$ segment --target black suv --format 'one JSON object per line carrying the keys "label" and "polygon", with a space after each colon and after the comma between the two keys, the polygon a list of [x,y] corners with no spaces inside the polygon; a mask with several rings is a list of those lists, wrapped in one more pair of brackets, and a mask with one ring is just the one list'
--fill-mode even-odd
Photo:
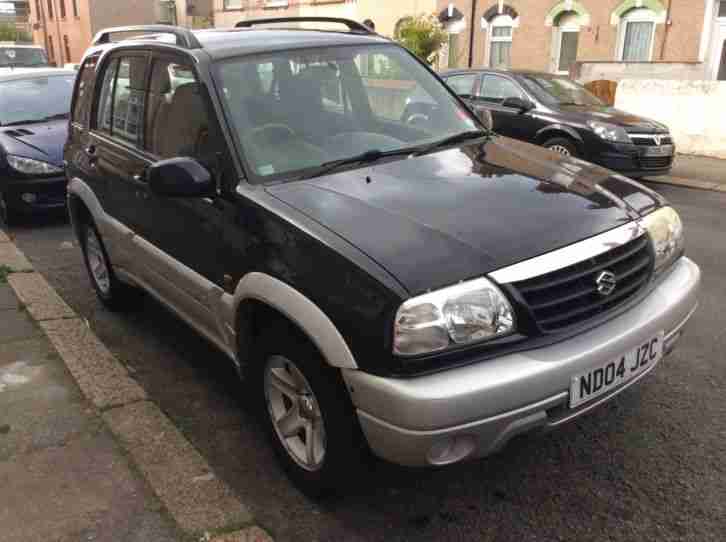
{"label": "black suv", "polygon": [[675,153],[675,145],[668,128],[663,124],[609,107],[583,87],[565,76],[523,71],[475,70],[455,70],[443,73],[442,77],[475,111],[482,110],[489,111],[493,119],[493,129],[499,134],[546,147],[561,154],[578,157],[634,178],[667,174],[671,169]]}
{"label": "black suv", "polygon": [[[540,148],[490,135],[466,106],[427,66],[401,47],[352,21],[338,20],[347,31],[265,28],[266,21],[246,21],[241,28],[198,32],[157,26],[102,31],[83,61],[75,91],[66,155],[69,209],[94,289],[109,309],[128,307],[138,288],[149,292],[230,357],[258,403],[273,445],[288,473],[305,491],[316,493],[343,485],[370,448],[378,456],[408,466],[440,466],[494,453],[519,433],[556,427],[608,400],[646,375],[673,347],[697,304],[700,269],[683,255],[683,229],[677,213],[656,193],[603,169]],[[424,94],[438,106],[436,122],[407,122],[405,111],[410,96]],[[142,31],[147,35],[110,43],[111,34]],[[330,19],[306,18],[293,20],[326,25]]]}

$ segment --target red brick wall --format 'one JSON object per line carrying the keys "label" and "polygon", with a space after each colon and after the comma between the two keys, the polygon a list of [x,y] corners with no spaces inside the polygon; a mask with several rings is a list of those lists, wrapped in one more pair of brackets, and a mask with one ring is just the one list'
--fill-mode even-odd
{"label": "red brick wall", "polygon": [[[557,4],[558,0],[505,0],[505,5],[509,5],[519,13],[519,27],[514,29],[512,51],[512,68],[521,69],[549,70],[552,55],[553,29],[545,25],[545,20],[552,7]],[[698,60],[699,47],[703,24],[705,0],[671,0],[671,15],[672,25],[657,24],[653,60],[685,62]],[[590,13],[590,26],[581,28],[577,60],[600,61],[615,61],[617,52],[618,27],[611,25],[611,17],[614,10],[621,4],[623,0],[579,0]],[[485,66],[487,31],[481,29],[481,15],[491,7],[497,5],[497,0],[477,0],[473,63],[474,67]],[[454,0],[454,4],[464,15],[467,21],[467,28],[460,34],[459,45],[462,51],[459,66],[467,66],[471,23],[471,10],[472,0]],[[438,0],[438,12],[445,10],[451,2],[447,0]],[[664,6],[668,6],[669,0],[661,0]]]}

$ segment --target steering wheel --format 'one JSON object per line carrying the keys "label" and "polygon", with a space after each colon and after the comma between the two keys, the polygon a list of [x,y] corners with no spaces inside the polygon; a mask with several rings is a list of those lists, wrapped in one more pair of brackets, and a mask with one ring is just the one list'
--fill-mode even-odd
{"label": "steering wheel", "polygon": [[297,135],[291,128],[284,124],[270,123],[271,124],[266,124],[256,128],[251,131],[249,137],[252,139],[263,138],[271,142],[276,135],[278,139],[288,139],[297,137]]}

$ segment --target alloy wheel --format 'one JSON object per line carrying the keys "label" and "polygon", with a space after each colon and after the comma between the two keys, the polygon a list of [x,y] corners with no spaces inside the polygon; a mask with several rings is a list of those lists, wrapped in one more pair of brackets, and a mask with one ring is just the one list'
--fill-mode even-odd
{"label": "alloy wheel", "polygon": [[569,149],[562,145],[555,144],[547,148],[561,155],[566,156],[572,156],[572,154]]}
{"label": "alloy wheel", "polygon": [[110,274],[104,253],[99,239],[95,231],[91,226],[86,229],[86,244],[85,246],[89,265],[92,277],[100,291],[105,295],[110,294],[111,285]]}
{"label": "alloy wheel", "polygon": [[326,450],[326,436],[324,423],[319,404],[307,379],[293,362],[282,356],[274,355],[267,362],[264,375],[264,390],[268,413],[277,436],[291,458],[302,468],[308,471],[317,471],[323,466]]}

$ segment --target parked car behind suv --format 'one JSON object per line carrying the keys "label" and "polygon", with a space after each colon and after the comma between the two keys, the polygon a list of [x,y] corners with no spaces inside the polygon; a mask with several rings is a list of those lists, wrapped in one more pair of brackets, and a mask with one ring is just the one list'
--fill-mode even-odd
{"label": "parked car behind suv", "polygon": [[[556,427],[609,400],[644,377],[673,348],[697,304],[700,269],[684,255],[683,227],[677,213],[659,194],[604,169],[519,142],[492,136],[457,96],[408,51],[353,21],[345,32],[270,28],[255,20],[235,29],[192,32],[174,27],[143,26],[132,31],[173,34],[176,44],[138,38],[109,42],[118,29],[101,32],[84,59],[73,104],[70,136],[66,149],[70,212],[95,291],[109,309],[128,307],[136,288],[147,290],[225,353],[248,383],[282,465],[302,489],[314,494],[345,485],[369,447],[380,457],[407,466],[439,466],[492,454],[517,434]],[[406,98],[424,93],[440,112],[434,124],[405,122]],[[399,78],[378,77],[372,66],[386,66]],[[305,18],[294,21],[329,23],[329,19]]]}
{"label": "parked car behind suv", "polygon": [[63,162],[63,148],[68,136],[68,123],[71,99],[75,80],[75,72],[58,69],[19,69],[0,76],[0,219],[9,225],[20,216],[47,212],[55,209],[64,210],[66,203],[66,181]]}
{"label": "parked car behind suv", "polygon": [[671,169],[676,148],[667,126],[655,121],[627,113],[608,106],[582,86],[565,76],[523,71],[473,70],[455,70],[443,73],[442,78],[477,111],[491,111],[494,130],[499,134],[546,147],[561,154],[578,157],[634,178],[667,174]]}

